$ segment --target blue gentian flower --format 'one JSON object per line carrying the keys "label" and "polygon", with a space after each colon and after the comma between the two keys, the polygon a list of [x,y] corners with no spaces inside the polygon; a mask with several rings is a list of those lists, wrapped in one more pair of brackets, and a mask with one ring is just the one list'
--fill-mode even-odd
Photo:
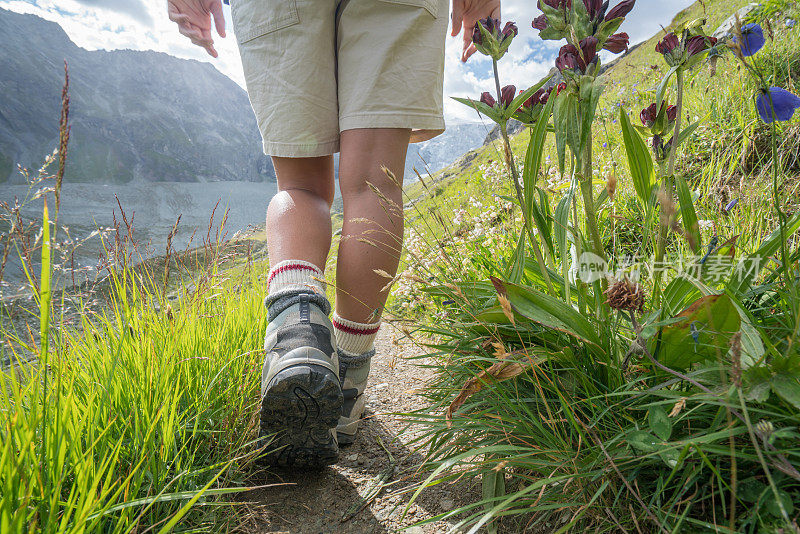
{"label": "blue gentian flower", "polygon": [[[742,40],[741,47],[742,54],[746,57],[752,56],[760,50],[765,45],[765,40],[762,27],[755,23],[749,23],[741,27]],[[739,42],[736,36],[733,36],[733,43]]]}
{"label": "blue gentian flower", "polygon": [[759,93],[756,99],[756,108],[762,120],[767,123],[773,122],[773,115],[770,109],[770,95],[774,109],[774,118],[780,121],[787,121],[791,119],[796,109],[800,108],[800,98],[787,90],[777,87],[769,87],[768,93],[763,91]]}
{"label": "blue gentian flower", "polygon": [[787,19],[785,24],[787,28],[792,28],[795,26],[796,22],[795,20],[791,19]]}
{"label": "blue gentian flower", "polygon": [[739,199],[738,198],[731,201],[725,206],[724,211],[725,212],[727,213],[737,205],[739,201]]}

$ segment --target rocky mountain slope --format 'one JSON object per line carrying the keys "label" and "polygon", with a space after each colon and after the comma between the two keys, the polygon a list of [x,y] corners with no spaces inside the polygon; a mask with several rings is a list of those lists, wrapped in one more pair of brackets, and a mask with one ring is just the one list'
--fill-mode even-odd
{"label": "rocky mountain slope", "polygon": [[22,179],[15,165],[38,166],[45,155],[55,149],[64,60],[68,61],[70,72],[72,134],[66,180],[73,182],[123,183],[164,181],[192,182],[239,180],[256,182],[275,179],[271,163],[262,153],[259,133],[245,92],[236,84],[207,63],[180,59],[161,53],[146,51],[88,51],[75,45],[58,25],[33,15],[24,15],[0,9],[0,175],[0,182],[18,182]]}

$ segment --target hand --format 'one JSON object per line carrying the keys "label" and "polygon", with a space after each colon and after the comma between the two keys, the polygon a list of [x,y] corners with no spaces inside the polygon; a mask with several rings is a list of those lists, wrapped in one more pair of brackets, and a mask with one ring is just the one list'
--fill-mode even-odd
{"label": "hand", "polygon": [[225,37],[225,23],[222,8],[221,0],[168,0],[168,11],[169,19],[178,24],[180,33],[190,38],[193,43],[204,48],[212,57],[217,58],[218,54],[213,45],[211,30],[211,18],[213,14],[214,24],[220,37]]}
{"label": "hand", "polygon": [[501,0],[453,0],[452,23],[452,37],[457,36],[463,27],[463,43],[462,62],[466,62],[470,56],[476,52],[476,48],[472,42],[472,33],[476,22],[481,19],[489,17],[500,19],[501,13]]}

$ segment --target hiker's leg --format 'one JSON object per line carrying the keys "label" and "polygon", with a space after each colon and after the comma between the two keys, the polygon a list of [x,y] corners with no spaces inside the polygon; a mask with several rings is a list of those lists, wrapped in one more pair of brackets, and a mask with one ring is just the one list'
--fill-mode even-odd
{"label": "hiker's leg", "polygon": [[[386,277],[376,274],[374,270],[382,270],[394,277],[400,258],[403,230],[402,193],[401,187],[410,133],[410,129],[381,128],[377,129],[356,129],[343,131],[341,135],[341,151],[339,169],[339,183],[344,205],[344,218],[341,242],[339,246],[336,281],[337,285],[336,310],[338,316],[359,323],[377,323],[389,292],[380,290],[390,282]],[[395,175],[397,182],[388,177],[381,167],[386,167]],[[370,184],[380,193],[376,193]]]}
{"label": "hiker's leg", "polygon": [[334,196],[333,156],[298,158],[272,157],[277,177],[279,192],[272,198],[267,211],[266,226],[269,262],[273,266],[287,260],[298,260],[311,263],[323,271],[331,243],[331,224],[330,209]]}

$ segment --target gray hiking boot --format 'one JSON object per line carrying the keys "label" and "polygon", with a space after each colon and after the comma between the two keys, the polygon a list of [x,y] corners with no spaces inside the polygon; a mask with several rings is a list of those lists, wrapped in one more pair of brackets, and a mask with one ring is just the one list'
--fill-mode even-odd
{"label": "gray hiking boot", "polygon": [[340,377],[342,381],[342,388],[344,401],[336,430],[340,445],[348,445],[354,442],[365,407],[366,397],[364,393],[367,383],[371,359],[376,351],[372,350],[361,355],[353,356],[339,352],[340,370]]}
{"label": "gray hiking boot", "polygon": [[[335,430],[343,402],[338,372],[339,366],[332,326],[323,308],[330,308],[323,296],[306,293],[287,295],[270,305],[270,321],[266,330],[265,347],[266,355],[262,372],[261,395],[260,437],[268,444],[264,460],[271,465],[285,467],[319,467],[336,463],[338,459],[338,447]],[[272,318],[273,311],[279,312]]]}

